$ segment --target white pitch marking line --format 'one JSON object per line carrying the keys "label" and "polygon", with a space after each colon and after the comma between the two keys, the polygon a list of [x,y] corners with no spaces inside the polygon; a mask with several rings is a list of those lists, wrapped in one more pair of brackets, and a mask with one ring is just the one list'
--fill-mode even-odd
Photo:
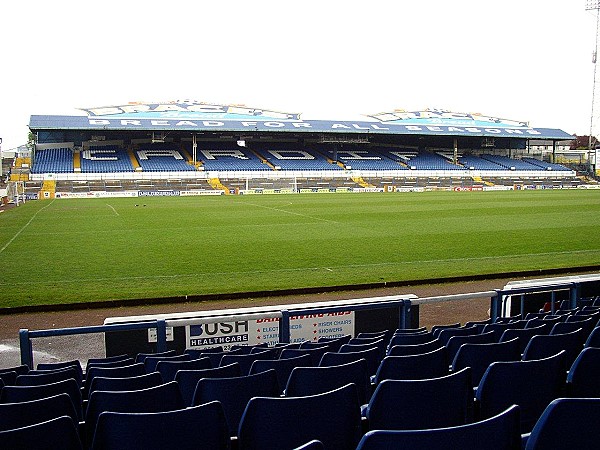
{"label": "white pitch marking line", "polygon": [[120,215],[112,205],[108,204],[106,205],[113,211],[115,215],[120,216]]}
{"label": "white pitch marking line", "polygon": [[53,199],[50,203],[37,211],[36,212],[30,219],[12,238],[0,249],[0,253],[1,253],[20,235],[30,224],[36,217],[39,213],[50,206],[54,203],[55,199]]}

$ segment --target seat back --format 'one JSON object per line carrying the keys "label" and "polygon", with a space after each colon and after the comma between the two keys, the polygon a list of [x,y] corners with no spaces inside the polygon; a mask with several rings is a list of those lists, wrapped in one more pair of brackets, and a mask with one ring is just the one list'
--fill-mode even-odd
{"label": "seat back", "polygon": [[293,369],[289,377],[285,390],[285,397],[295,397],[313,395],[330,391],[351,383],[355,384],[359,398],[360,404],[366,403],[370,392],[370,377],[368,373],[367,361],[364,358],[359,360],[336,366],[304,367],[298,367]]}
{"label": "seat back", "polygon": [[569,396],[574,397],[600,397],[600,348],[589,347],[584,349],[575,360],[570,369],[567,376],[567,385]]}
{"label": "seat back", "polygon": [[597,425],[600,423],[600,398],[561,398],[553,401],[547,407],[531,432],[525,447],[526,450],[560,450],[583,449],[597,449],[600,441],[600,431]]}
{"label": "seat back", "polygon": [[581,328],[576,330],[565,334],[547,335],[536,335],[531,338],[523,353],[523,360],[543,359],[558,353],[564,349],[565,355],[566,367],[570,367],[583,348],[586,336]]}
{"label": "seat back", "polygon": [[500,343],[482,344],[465,344],[460,347],[452,363],[452,371],[457,371],[467,367],[471,367],[473,385],[477,386],[488,367],[492,363],[498,361],[517,361],[521,359],[521,355],[518,340],[514,339]]}
{"label": "seat back", "polygon": [[79,380],[83,380],[83,372],[82,367],[80,361],[75,359],[75,360],[64,361],[51,363],[39,363],[37,366],[37,370],[53,370],[65,368],[70,367],[75,367],[79,375]]}
{"label": "seat back", "polygon": [[490,417],[500,412],[513,404],[519,405],[521,409],[521,420],[522,432],[530,431],[546,406],[554,399],[559,397],[564,384],[566,370],[565,363],[565,352],[563,351],[553,356],[539,360],[504,362],[495,362],[490,365],[483,376],[476,393],[480,413],[483,418]]}
{"label": "seat back", "polygon": [[436,337],[430,332],[428,333],[417,333],[397,334],[393,335],[390,339],[388,343],[388,348],[397,345],[414,345],[421,344],[432,341]]}
{"label": "seat back", "polygon": [[302,397],[255,397],[250,400],[241,420],[238,439],[239,450],[277,450],[298,447],[311,440],[319,440],[327,450],[354,450],[361,434],[361,423],[358,398],[356,388],[352,383],[337,389],[326,393]]}
{"label": "seat back", "polygon": [[459,335],[451,336],[446,345],[448,352],[448,360],[452,362],[458,350],[462,345],[467,343],[480,344],[485,344],[490,343],[497,342],[497,337],[495,333],[491,331],[479,334]]}
{"label": "seat back", "polygon": [[86,366],[86,375],[89,373],[90,369],[95,367],[102,368],[113,368],[133,365],[135,362],[134,358],[118,358],[120,359],[105,361],[99,361],[93,362],[90,360]]}
{"label": "seat back", "polygon": [[330,351],[335,352],[337,352],[341,346],[342,345],[348,343],[351,338],[351,336],[349,335],[345,335],[338,338],[327,338],[325,337],[319,338],[318,342],[325,342],[329,344],[330,346]]}
{"label": "seat back", "polygon": [[53,370],[39,370],[31,371],[25,375],[19,375],[16,380],[15,385],[20,386],[32,386],[52,383],[72,378],[76,381],[80,387],[82,383],[81,373],[74,365],[69,367],[61,368]]}
{"label": "seat back", "polygon": [[375,374],[381,361],[379,349],[375,348],[356,352],[338,353],[328,352],[324,353],[318,365],[322,367],[325,366],[331,366],[344,364],[361,359],[365,359],[367,362],[367,368],[369,375]]}
{"label": "seat back", "polygon": [[0,375],[4,373],[10,372],[14,372],[18,375],[23,375],[28,373],[30,368],[26,365],[18,365],[20,366],[15,366],[9,367],[2,369],[0,369]]}
{"label": "seat back", "polygon": [[178,387],[176,382],[170,382],[150,388],[140,390],[124,391],[95,391],[91,393],[86,411],[85,424],[85,442],[87,446],[91,445],[94,433],[100,414],[106,411],[117,412],[140,413],[172,411],[184,408],[183,401]]}
{"label": "seat back", "polygon": [[213,401],[220,401],[223,407],[229,428],[230,436],[236,436],[240,419],[248,402],[252,397],[271,396],[278,397],[280,393],[275,370],[269,370],[257,374],[231,378],[204,378],[199,380],[197,386],[193,399],[192,404],[197,405]]}
{"label": "seat back", "polygon": [[426,353],[437,349],[443,346],[438,339],[433,340],[422,344],[408,345],[395,345],[388,348],[386,356],[405,356]]}
{"label": "seat back", "polygon": [[342,345],[338,351],[340,353],[350,353],[359,352],[364,350],[368,350],[372,348],[378,349],[378,358],[382,359],[385,355],[389,340],[380,339],[369,342],[360,344],[351,344],[352,340],[347,344]]}
{"label": "seat back", "polygon": [[436,325],[432,326],[430,332],[431,332],[433,336],[437,338],[440,332],[445,329],[452,328],[457,328],[461,327],[461,323],[457,322],[456,323]]}
{"label": "seat back", "polygon": [[23,427],[32,425],[63,416],[67,416],[71,418],[74,424],[78,424],[79,418],[70,397],[64,393],[35,400],[13,403],[4,403],[0,404],[0,431]]}
{"label": "seat back", "polygon": [[180,354],[182,355],[166,356],[151,356],[145,357],[143,361],[146,373],[150,373],[156,371],[157,364],[162,361],[170,361],[174,362],[189,361],[192,357],[188,354]]}
{"label": "seat back", "polygon": [[441,377],[447,375],[449,371],[449,366],[446,346],[438,349],[424,354],[404,356],[387,356],[381,362],[375,376],[375,383],[377,384],[386,379],[405,380],[411,380]]}
{"label": "seat back", "polygon": [[279,359],[295,358],[305,354],[310,356],[311,364],[313,366],[318,366],[323,354],[330,351],[328,347],[323,347],[319,348],[304,349],[300,348],[296,349],[290,348],[284,348],[280,354]]}
{"label": "seat back", "polygon": [[277,377],[279,389],[279,392],[283,392],[286,386],[290,374],[295,367],[307,367],[312,366],[311,355],[305,354],[294,358],[270,360],[258,360],[253,362],[249,374],[254,374],[266,371],[267,370],[275,370]]}
{"label": "seat back", "polygon": [[503,332],[498,342],[504,342],[509,341],[516,338],[518,340],[520,353],[522,353],[527,345],[530,339],[534,336],[548,333],[548,328],[542,325],[538,325],[540,326],[535,327],[519,329],[508,329]]}
{"label": "seat back", "polygon": [[473,326],[469,327],[451,328],[446,329],[442,329],[437,336],[437,338],[443,345],[447,345],[450,338],[454,336],[458,336],[475,335],[479,333],[477,327]]}
{"label": "seat back", "polygon": [[64,393],[68,395],[72,402],[75,410],[79,419],[82,417],[82,400],[80,387],[74,379],[68,379],[53,383],[31,386],[5,386],[0,392],[0,403],[15,403],[40,399]]}
{"label": "seat back", "polygon": [[13,371],[7,371],[3,372],[0,372],[0,381],[2,382],[3,386],[8,386],[15,385],[16,383],[16,379],[18,375],[17,372]]}
{"label": "seat back", "polygon": [[600,326],[598,326],[593,329],[589,335],[584,345],[586,348],[589,347],[595,347],[600,348]]}
{"label": "seat back", "polygon": [[94,377],[90,386],[90,393],[97,391],[128,391],[145,389],[157,386],[164,383],[158,371],[153,373],[130,377]]}
{"label": "seat back", "polygon": [[136,363],[128,366],[112,367],[90,367],[87,373],[82,392],[83,398],[89,398],[89,389],[93,380],[96,376],[100,376],[108,378],[119,378],[132,377],[146,374],[145,368],[143,363]]}
{"label": "seat back", "polygon": [[458,449],[465,450],[520,450],[519,406],[514,405],[496,416],[477,422],[459,426],[422,430],[409,430],[403,431],[379,430],[366,432],[355,450],[421,449],[452,450]]}
{"label": "seat back", "polygon": [[224,350],[223,346],[220,345],[218,346],[206,348],[186,348],[184,352],[185,353],[190,355],[192,359],[196,359],[200,358],[203,353],[222,353]]}
{"label": "seat back", "polygon": [[164,382],[173,381],[178,370],[199,370],[213,368],[210,359],[206,357],[201,357],[203,358],[188,360],[177,361],[169,360],[162,360],[157,363],[156,367],[156,371],[160,373]]}
{"label": "seat back", "polygon": [[472,417],[473,390],[470,367],[443,377],[419,380],[383,380],[376,388],[365,411],[365,415],[368,420],[369,429],[403,430],[437,428],[466,424]]}
{"label": "seat back", "polygon": [[[223,366],[238,362],[243,375],[248,375],[251,367],[254,361],[258,360],[267,359],[275,359],[278,352],[274,349],[266,349],[263,351],[253,353],[245,354],[224,355],[221,360],[220,365]],[[312,350],[306,350],[309,351],[314,351]]]}
{"label": "seat back", "polygon": [[232,364],[225,366],[214,368],[198,370],[181,370],[176,373],[175,380],[178,384],[185,405],[188,406],[192,405],[194,395],[199,380],[203,378],[221,378],[238,377],[242,376],[241,370],[238,363],[232,363]]}
{"label": "seat back", "polygon": [[138,353],[135,358],[135,362],[138,363],[143,363],[147,357],[165,357],[174,356],[177,354],[175,350],[168,350],[168,351],[153,353]]}
{"label": "seat back", "polygon": [[226,450],[230,448],[230,439],[222,406],[219,402],[210,402],[205,404],[174,411],[151,413],[135,413],[105,412],[100,415],[94,435],[92,449],[97,450],[115,448],[121,448],[197,450]]}
{"label": "seat back", "polygon": [[82,445],[76,427],[71,418],[67,416],[62,416],[47,421],[15,429],[0,431],[0,448],[5,449],[30,449],[53,448],[64,450],[82,450]]}

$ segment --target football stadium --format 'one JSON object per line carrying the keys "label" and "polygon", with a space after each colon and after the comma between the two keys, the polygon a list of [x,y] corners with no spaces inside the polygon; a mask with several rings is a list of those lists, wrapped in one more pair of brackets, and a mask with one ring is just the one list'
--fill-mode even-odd
{"label": "football stadium", "polygon": [[304,118],[302,113],[184,100],[86,108],[73,115],[31,115],[31,147],[11,160],[0,218],[0,309],[5,331],[19,323],[11,339],[0,340],[0,448],[121,449],[404,449],[597,449],[600,438],[595,425],[600,419],[600,200],[597,167],[571,160],[570,134],[558,128],[531,128],[527,122],[449,110],[391,111],[336,119]]}

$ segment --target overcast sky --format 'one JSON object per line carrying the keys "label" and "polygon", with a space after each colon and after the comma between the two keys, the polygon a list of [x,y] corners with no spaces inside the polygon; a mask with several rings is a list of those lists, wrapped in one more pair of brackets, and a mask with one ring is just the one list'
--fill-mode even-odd
{"label": "overcast sky", "polygon": [[595,45],[596,16],[585,10],[585,0],[506,0],[498,2],[476,0],[364,1],[311,0],[297,1],[169,1],[133,0],[73,1],[63,0],[43,1],[26,0],[0,2],[0,58],[0,135],[4,151],[26,143],[30,114],[76,115],[78,108],[125,104],[131,101],[162,101],[186,99],[301,113],[303,118],[338,119],[401,109],[443,108],[457,112],[470,112],[530,122],[532,127],[559,128],[574,134],[589,134],[593,75],[592,53]]}

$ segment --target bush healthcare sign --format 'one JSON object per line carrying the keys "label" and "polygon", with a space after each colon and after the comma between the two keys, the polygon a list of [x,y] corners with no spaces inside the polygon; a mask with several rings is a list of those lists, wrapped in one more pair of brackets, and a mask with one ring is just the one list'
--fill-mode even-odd
{"label": "bush healthcare sign", "polygon": [[[272,346],[279,342],[279,329],[280,319],[276,318],[261,319],[241,321],[210,323],[186,326],[186,348],[208,348],[218,346],[222,346],[227,349],[233,345],[254,345],[265,343]],[[315,341],[322,337],[335,338],[345,335],[354,335],[355,329],[355,311],[344,311],[344,312],[295,316],[290,317],[290,342]]]}

